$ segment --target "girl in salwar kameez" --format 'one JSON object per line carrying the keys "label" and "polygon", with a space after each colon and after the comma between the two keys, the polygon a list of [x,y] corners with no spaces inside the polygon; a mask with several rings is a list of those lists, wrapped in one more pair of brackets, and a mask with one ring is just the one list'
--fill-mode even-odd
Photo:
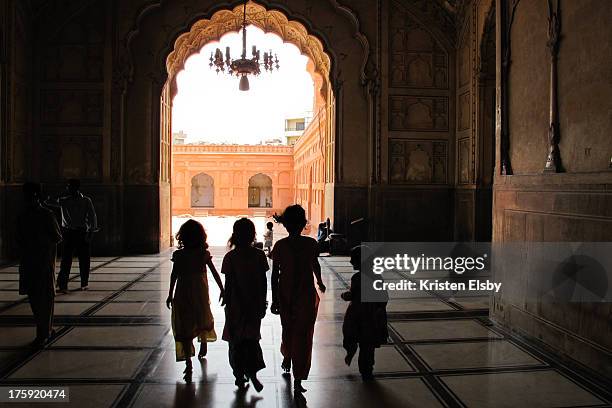
{"label": "girl in salwar kameez", "polygon": [[209,290],[206,269],[209,267],[220,290],[220,300],[224,299],[224,290],[220,277],[212,261],[212,257],[207,249],[206,234],[202,225],[194,220],[189,220],[182,225],[177,234],[178,250],[173,253],[172,259],[174,263],[171,278],[169,293],[166,303],[168,307],[172,309],[172,327],[176,350],[176,361],[186,361],[185,378],[189,383],[191,379],[192,369],[191,357],[195,355],[193,339],[197,337],[201,344],[198,358],[203,359],[207,352],[207,342],[216,341],[217,337],[214,328],[214,320],[210,309]]}
{"label": "girl in salwar kameez", "polygon": [[277,219],[287,229],[289,236],[278,241],[275,245],[272,252],[273,265],[272,278],[272,287],[273,303],[271,307],[272,313],[281,314],[282,336],[281,352],[283,357],[282,369],[286,372],[293,371],[294,381],[294,391],[299,393],[307,391],[302,387],[302,381],[308,378],[311,363],[314,328],[318,309],[319,299],[315,285],[315,279],[320,291],[325,293],[325,287],[321,278],[321,270],[318,260],[318,248],[317,241],[301,234],[307,222],[304,209],[299,204],[288,207]]}
{"label": "girl in salwar kameez", "polygon": [[249,379],[259,393],[264,387],[257,377],[257,372],[265,367],[262,350],[259,342],[261,338],[260,334],[261,320],[265,315],[266,307],[267,283],[266,272],[269,268],[267,260],[263,251],[253,246],[255,238],[255,227],[252,221],[242,218],[235,222],[233,228],[233,233],[229,241],[229,245],[232,249],[224,256],[221,272],[225,275],[225,311],[226,319],[222,338],[229,343],[229,361],[233,371],[236,386],[243,388]]}

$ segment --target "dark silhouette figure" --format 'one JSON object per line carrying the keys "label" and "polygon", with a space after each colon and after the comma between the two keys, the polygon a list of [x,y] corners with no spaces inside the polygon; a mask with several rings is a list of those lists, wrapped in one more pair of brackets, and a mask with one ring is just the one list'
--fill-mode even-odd
{"label": "dark silhouette figure", "polygon": [[362,279],[361,264],[362,251],[367,250],[363,245],[352,248],[350,261],[354,269],[358,271],[351,278],[351,286],[349,291],[342,293],[342,299],[350,302],[345,315],[343,326],[343,345],[347,352],[345,363],[349,366],[359,347],[358,363],[360,372],[364,381],[368,381],[373,379],[372,373],[375,362],[375,349],[386,343],[388,335],[386,306],[387,302],[362,302],[361,295],[361,288],[362,280],[369,281],[369,279]]}
{"label": "dark silhouette figure", "polygon": [[273,243],[273,223],[271,222],[267,222],[266,227],[266,231],[264,234],[264,247],[268,254],[269,255],[270,255]]}
{"label": "dark silhouette figure", "polygon": [[319,247],[319,253],[327,253],[331,251],[331,239],[330,235],[333,231],[331,229],[331,223],[328,217],[325,222],[321,222],[318,226],[317,235],[317,240]]}
{"label": "dark silhouette figure", "polygon": [[176,361],[186,361],[185,380],[190,382],[193,369],[191,359],[195,354],[193,339],[197,337],[201,343],[198,359],[203,359],[207,353],[207,341],[216,341],[217,337],[214,328],[214,320],[210,309],[209,290],[206,268],[209,267],[220,290],[220,301],[224,296],[224,288],[220,277],[212,261],[212,257],[208,250],[207,237],[203,226],[195,220],[188,220],[180,228],[176,236],[178,244],[178,250],[173,253],[172,258],[174,263],[171,275],[169,294],[165,304],[172,310],[172,327],[176,350]]}
{"label": "dark silhouette figure", "polygon": [[307,222],[304,209],[297,204],[286,208],[282,215],[276,217],[288,231],[289,236],[276,242],[272,252],[273,266],[271,285],[272,284],[273,303],[270,310],[275,314],[281,314],[282,336],[281,352],[284,357],[282,367],[285,372],[289,372],[293,365],[294,385],[294,391],[298,393],[306,391],[301,385],[301,381],[307,379],[310,370],[314,329],[318,309],[319,299],[314,283],[313,273],[321,293],[325,292],[325,287],[321,278],[321,268],[318,261],[318,248],[317,241],[312,238],[300,235]]}
{"label": "dark silhouette figure", "polygon": [[36,347],[42,347],[48,341],[52,334],[52,325],[54,308],[55,288],[55,272],[56,250],[57,245],[61,240],[60,228],[52,211],[43,207],[40,202],[41,186],[37,183],[25,183],[23,187],[24,199],[24,210],[18,217],[17,234],[17,240],[21,253],[19,269],[19,293],[28,296],[36,325],[36,337],[32,345]]}
{"label": "dark silhouette figure", "polygon": [[257,377],[257,372],[265,367],[262,350],[259,343],[260,339],[261,319],[265,316],[267,305],[266,297],[267,293],[267,281],[266,272],[269,268],[266,256],[263,251],[253,246],[256,232],[253,222],[246,218],[241,218],[233,224],[233,233],[229,241],[231,249],[224,257],[221,271],[225,276],[225,313],[226,319],[222,338],[229,343],[229,361],[235,377],[235,384],[242,389],[249,379],[259,393],[264,387]]}
{"label": "dark silhouette figure", "polygon": [[55,205],[59,206],[61,210],[63,239],[64,243],[63,248],[61,265],[57,283],[59,291],[66,294],[68,290],[68,282],[74,254],[78,256],[81,284],[81,290],[87,290],[90,270],[90,244],[94,233],[98,229],[96,213],[91,199],[80,192],[80,181],[75,179],[69,179],[66,187],[67,195],[60,197]]}

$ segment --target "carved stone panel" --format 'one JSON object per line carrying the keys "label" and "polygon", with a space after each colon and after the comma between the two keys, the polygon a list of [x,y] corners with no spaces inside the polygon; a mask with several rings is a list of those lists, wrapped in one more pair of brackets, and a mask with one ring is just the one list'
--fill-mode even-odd
{"label": "carved stone panel", "polygon": [[461,131],[466,130],[471,128],[471,104],[470,91],[460,94],[457,107],[458,111],[458,130]]}
{"label": "carved stone panel", "polygon": [[471,75],[470,64],[470,49],[468,41],[464,41],[462,45],[459,49],[457,53],[457,63],[458,67],[457,71],[458,79],[458,86],[461,87],[465,86],[469,84]]}
{"label": "carved stone panel", "polygon": [[103,79],[104,45],[106,22],[106,14],[105,9],[109,2],[94,2],[77,18],[73,18],[66,24],[62,25],[58,32],[55,26],[47,37],[43,55],[42,74],[43,79],[49,81],[61,81],[98,82]]}
{"label": "carved stone panel", "polygon": [[391,183],[400,184],[443,184],[447,182],[447,140],[411,140],[391,139],[389,146],[390,155],[389,168],[390,173],[389,178]]}
{"label": "carved stone panel", "polygon": [[16,134],[12,143],[12,151],[10,163],[11,171],[11,179],[14,181],[19,181],[23,180],[26,174],[25,169],[26,164],[24,148],[23,143],[23,139],[25,135]]}
{"label": "carved stone panel", "polygon": [[44,125],[53,126],[102,126],[103,120],[103,95],[102,91],[92,90],[44,90],[41,96],[41,120]]}
{"label": "carved stone panel", "polygon": [[101,152],[102,143],[100,135],[59,136],[55,135],[46,135],[41,138],[42,147],[41,155],[46,159],[41,161],[41,173],[45,181],[58,181],[70,178],[77,178],[87,180],[97,181],[101,179],[101,167],[102,163]]}
{"label": "carved stone panel", "polygon": [[389,102],[390,110],[389,112],[390,116],[389,120],[390,130],[407,131],[444,131],[448,130],[448,99],[445,97],[429,97],[407,96],[391,96]]}
{"label": "carved stone panel", "polygon": [[45,51],[43,70],[43,78],[48,81],[101,81],[103,78],[103,58],[104,50],[102,46],[94,46],[83,44],[75,45],[59,45],[49,46]]}
{"label": "carved stone panel", "polygon": [[389,47],[389,75],[391,87],[422,88],[448,89],[448,55],[441,46],[428,31],[397,6],[393,4],[390,18]]}
{"label": "carved stone panel", "polygon": [[471,156],[470,140],[469,138],[465,138],[458,141],[458,158],[459,172],[458,170],[460,184],[466,184],[470,183],[470,154]]}

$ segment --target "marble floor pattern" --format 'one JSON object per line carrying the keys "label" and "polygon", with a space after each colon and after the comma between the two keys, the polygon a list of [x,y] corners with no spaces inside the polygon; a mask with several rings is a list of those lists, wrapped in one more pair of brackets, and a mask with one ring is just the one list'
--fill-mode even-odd
{"label": "marble floor pattern", "polygon": [[[15,265],[0,268],[0,385],[24,385],[69,386],[71,402],[49,406],[100,407],[293,407],[595,407],[612,406],[611,387],[606,381],[572,369],[550,354],[494,325],[488,318],[487,299],[476,297],[457,298],[439,293],[422,293],[412,298],[394,298],[389,305],[389,342],[376,352],[375,382],[366,384],[362,383],[355,363],[349,368],[343,363],[342,320],[346,305],[339,297],[346,288],[352,273],[346,257],[320,257],[324,279],[329,291],[322,295],[315,332],[312,370],[303,399],[293,397],[289,379],[281,375],[279,350],[281,334],[279,318],[268,313],[262,324],[262,346],[267,366],[259,375],[266,388],[259,395],[251,387],[245,392],[236,392],[227,358],[227,344],[221,340],[210,344],[205,362],[194,362],[193,384],[185,384],[181,377],[184,365],[175,362],[169,310],[164,306],[171,269],[170,251],[159,255],[94,258],[89,292],[74,291],[56,298],[56,338],[43,350],[34,351],[26,347],[34,334],[28,300],[17,292],[18,277]],[[213,283],[211,287],[212,310],[216,320],[216,332],[221,334],[224,318],[223,310],[216,300],[219,292]],[[226,249],[214,246],[211,250],[218,269]],[[78,288],[78,267],[75,263],[71,272],[71,288]],[[34,403],[35,408],[50,404]]]}

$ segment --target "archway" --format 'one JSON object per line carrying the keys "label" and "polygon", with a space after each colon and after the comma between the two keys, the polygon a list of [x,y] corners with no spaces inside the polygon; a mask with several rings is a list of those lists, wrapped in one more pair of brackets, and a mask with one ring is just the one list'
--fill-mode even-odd
{"label": "archway", "polygon": [[248,184],[248,208],[272,208],[273,202],[273,189],[272,180],[269,176],[259,173],[250,178]]}
{"label": "archway", "polygon": [[[228,216],[239,214],[263,214],[249,209],[270,209],[266,214],[278,211],[293,203],[289,198],[294,195],[295,186],[287,186],[275,175],[276,184],[272,189],[272,179],[264,174],[277,174],[280,169],[309,172],[309,191],[303,204],[311,217],[311,222],[318,223],[324,215],[333,219],[333,208],[328,208],[326,214],[322,214],[322,206],[311,202],[333,194],[333,189],[324,187],[332,184],[335,172],[333,168],[335,152],[334,143],[334,98],[330,78],[331,61],[320,40],[310,34],[302,24],[288,19],[284,14],[276,10],[269,10],[253,2],[248,2],[246,9],[248,22],[247,31],[253,33],[252,26],[261,29],[267,34],[275,34],[284,42],[296,46],[299,54],[306,57],[306,72],[311,76],[314,94],[307,108],[311,113],[305,119],[300,140],[287,146],[298,156],[305,156],[307,160],[287,165],[280,147],[262,147],[236,146],[237,151],[221,146],[229,142],[224,141],[218,146],[203,145],[191,146],[177,146],[174,153],[181,158],[174,163],[179,171],[184,172],[187,163],[204,172],[221,172],[215,187],[219,194],[213,210],[206,212],[207,217]],[[160,106],[162,151],[162,168],[166,168],[164,158],[172,155],[164,141],[172,138],[167,135],[171,126],[174,96],[178,95],[179,83],[183,86],[185,76],[177,77],[184,68],[188,58],[207,49],[207,45],[218,40],[225,41],[222,37],[227,33],[236,32],[241,28],[243,8],[239,6],[231,10],[222,10],[205,19],[195,22],[190,31],[179,36],[175,43],[174,50],[167,56],[166,65],[168,76],[162,93]],[[312,167],[328,169],[329,180],[318,179],[317,194],[313,193]],[[197,193],[202,187],[191,186],[192,207],[214,207]],[[173,182],[172,194],[185,194],[184,180],[171,178]],[[243,182],[249,179],[246,191],[235,186],[238,179]],[[186,200],[181,195],[173,199],[177,204]],[[173,214],[179,215],[185,212],[172,208]],[[214,160],[204,159],[211,156],[211,150],[215,150]],[[255,158],[254,154],[265,155],[266,159]],[[174,112],[176,118],[183,118],[182,113]],[[250,171],[258,174],[248,179]],[[312,210],[313,206],[319,206],[317,211]],[[205,59],[208,66],[208,52]],[[273,75],[268,81],[275,81]]]}
{"label": "archway", "polygon": [[199,173],[191,179],[191,207],[205,207],[210,208],[214,207],[214,179],[209,175],[205,173]]}
{"label": "archway", "polygon": [[[169,246],[171,233],[170,183],[160,177],[169,167],[171,153],[170,146],[159,140],[171,119],[170,110],[176,75],[187,57],[198,51],[201,46],[231,31],[238,31],[241,20],[241,5],[237,0],[230,5],[209,0],[186,0],[178,13],[173,2],[152,1],[139,11],[133,25],[125,30],[126,52],[116,57],[125,62],[114,75],[118,92],[113,93],[125,122],[116,122],[118,149],[111,148],[111,154],[119,154],[124,160],[126,194],[141,198],[142,204],[153,201],[158,205],[150,207],[152,214],[134,219],[124,228],[126,243],[144,253]],[[368,40],[361,31],[357,16],[350,8],[336,3],[292,2],[290,6],[285,1],[261,0],[257,3],[249,1],[247,8],[247,21],[294,44],[313,61],[313,75],[319,76],[321,99],[324,103],[316,114],[317,133],[320,137],[315,149],[321,157],[325,176],[320,187],[324,192],[325,213],[340,231],[347,230],[350,219],[367,216],[369,171],[363,164],[369,160],[368,141],[374,128],[369,123],[371,98],[365,90],[377,73],[369,62],[371,58]],[[341,120],[345,111],[359,120]],[[279,196],[290,196],[288,191],[279,191]],[[146,231],[146,240],[142,235],[131,232]],[[161,222],[151,223],[152,216]],[[225,193],[220,190],[218,199]]]}

